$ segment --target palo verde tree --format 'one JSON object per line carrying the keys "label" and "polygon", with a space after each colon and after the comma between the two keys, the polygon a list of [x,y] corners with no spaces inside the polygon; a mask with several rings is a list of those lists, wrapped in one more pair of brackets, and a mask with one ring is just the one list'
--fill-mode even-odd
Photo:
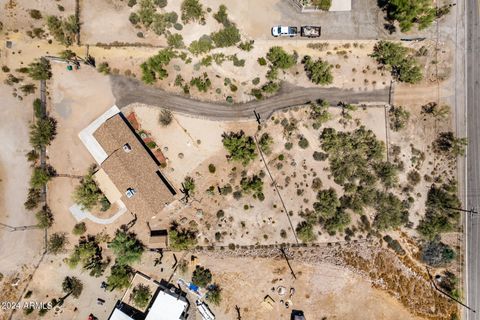
{"label": "palo verde tree", "polygon": [[207,269],[201,266],[197,265],[192,275],[192,282],[197,285],[201,287],[207,287],[208,285],[212,280],[212,275],[209,269]]}
{"label": "palo verde tree", "polygon": [[79,298],[83,290],[83,284],[78,278],[74,277],[66,276],[68,277],[65,277],[62,283],[62,289],[65,294],[67,295],[61,298],[62,301],[66,299],[67,297],[71,295],[75,298]]}
{"label": "palo verde tree", "polygon": [[34,80],[46,80],[50,79],[52,75],[50,61],[43,57],[29,64],[27,71],[28,75]]}
{"label": "palo verde tree", "polygon": [[323,85],[327,85],[333,83],[333,77],[331,71],[332,67],[328,62],[324,61],[320,58],[315,61],[308,55],[303,58],[302,62],[304,65],[304,69],[308,77],[313,83]]}
{"label": "palo verde tree", "polygon": [[30,130],[30,144],[35,148],[39,148],[39,149],[48,145],[52,142],[56,135],[56,127],[57,123],[55,119],[50,117],[45,117],[47,118],[42,118],[38,119],[35,123],[31,125]]}
{"label": "palo verde tree", "polygon": [[187,250],[193,247],[197,244],[196,233],[194,230],[180,228],[178,224],[174,221],[173,221],[168,232],[169,240],[170,247],[175,250]]}
{"label": "palo verde tree", "polygon": [[133,274],[133,271],[130,266],[126,265],[116,264],[112,266],[110,275],[107,278],[107,287],[111,290],[115,289],[122,290],[126,288],[130,285],[130,281]]}
{"label": "palo verde tree", "polygon": [[149,286],[143,284],[139,284],[133,288],[131,295],[134,305],[142,309],[146,307],[147,307],[148,303],[152,297],[152,294]]}

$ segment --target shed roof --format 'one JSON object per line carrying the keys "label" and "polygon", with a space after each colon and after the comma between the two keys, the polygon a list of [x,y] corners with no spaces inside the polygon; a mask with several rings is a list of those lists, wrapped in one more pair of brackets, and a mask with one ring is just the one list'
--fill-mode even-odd
{"label": "shed roof", "polygon": [[[108,119],[92,134],[108,155],[101,165],[103,169],[117,188],[122,194],[121,199],[132,213],[139,214],[147,216],[156,214],[163,209],[165,205],[173,201],[176,192],[163,175],[160,170],[158,162],[152,157],[151,153],[134,132],[122,114],[120,113]],[[135,190],[135,194],[130,198],[126,196],[126,192],[130,189]]]}

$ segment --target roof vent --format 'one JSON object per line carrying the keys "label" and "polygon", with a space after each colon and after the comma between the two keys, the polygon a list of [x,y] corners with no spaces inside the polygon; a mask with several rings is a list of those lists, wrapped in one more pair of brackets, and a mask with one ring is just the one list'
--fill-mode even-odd
{"label": "roof vent", "polygon": [[136,190],[132,188],[128,188],[126,192],[125,193],[127,197],[127,198],[131,198],[136,194]]}
{"label": "roof vent", "polygon": [[127,153],[129,153],[132,149],[128,143],[127,143],[123,145],[123,150]]}

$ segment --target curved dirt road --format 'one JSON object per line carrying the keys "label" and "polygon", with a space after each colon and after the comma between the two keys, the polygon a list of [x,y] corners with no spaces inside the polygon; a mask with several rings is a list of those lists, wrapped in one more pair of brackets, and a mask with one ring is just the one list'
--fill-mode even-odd
{"label": "curved dirt road", "polygon": [[339,101],[349,103],[383,104],[388,103],[389,89],[385,89],[360,92],[335,88],[305,88],[283,83],[280,92],[272,97],[262,100],[257,100],[239,104],[223,104],[211,102],[205,102],[170,93],[154,87],[145,85],[138,81],[121,76],[111,76],[112,90],[115,97],[117,106],[121,108],[135,102],[164,107],[176,112],[193,116],[215,120],[237,120],[254,118],[253,110],[259,113],[264,119],[269,117],[275,111],[303,104],[320,99],[326,100],[336,105]]}

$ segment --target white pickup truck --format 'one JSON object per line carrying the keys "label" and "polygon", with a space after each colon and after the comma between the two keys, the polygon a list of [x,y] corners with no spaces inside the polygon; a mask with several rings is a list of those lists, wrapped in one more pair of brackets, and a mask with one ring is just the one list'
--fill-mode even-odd
{"label": "white pickup truck", "polygon": [[297,31],[297,27],[285,26],[274,26],[271,31],[273,36],[276,37],[292,37],[297,36],[298,32]]}

